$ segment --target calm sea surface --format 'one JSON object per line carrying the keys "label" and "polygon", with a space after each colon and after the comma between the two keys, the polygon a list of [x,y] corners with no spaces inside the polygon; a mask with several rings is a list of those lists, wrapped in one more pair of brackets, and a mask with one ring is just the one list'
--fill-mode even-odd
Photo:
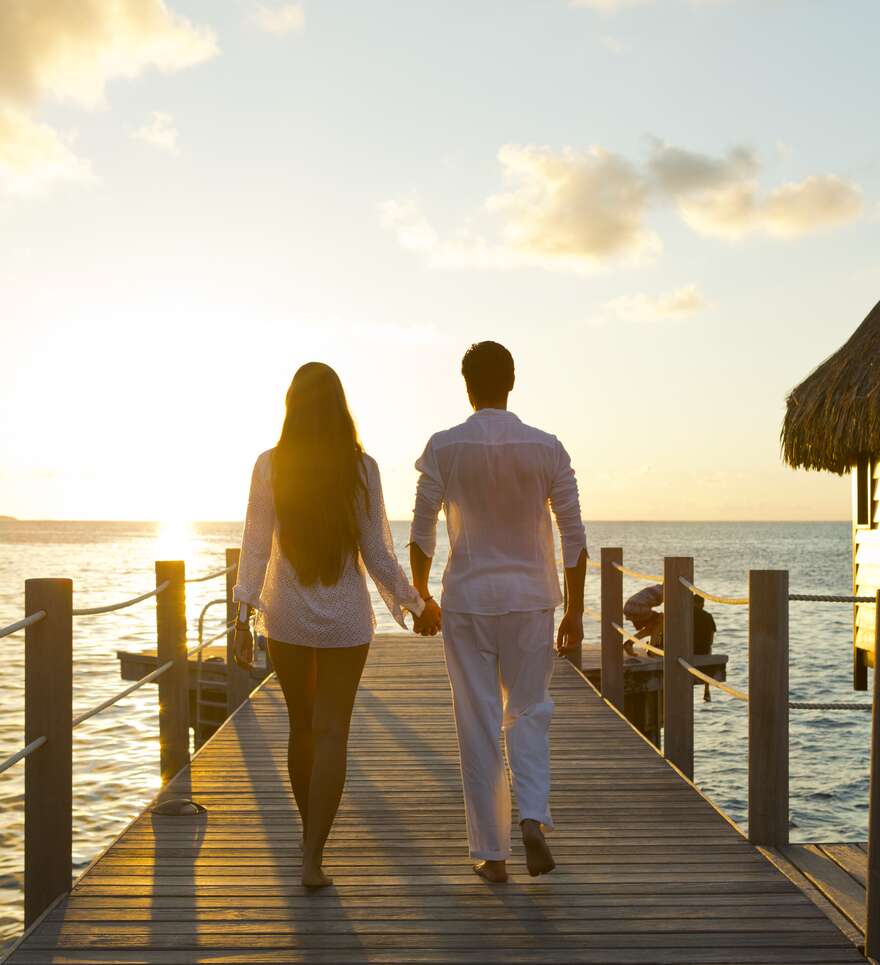
{"label": "calm sea surface", "polygon": [[[136,595],[154,586],[153,560],[185,558],[189,577],[224,566],[224,547],[238,545],[242,526],[228,523],[170,527],[150,523],[0,522],[0,626],[21,617],[25,577],[68,577],[74,580],[75,606],[94,606]],[[588,525],[589,548],[595,557],[602,545],[622,545],[627,564],[658,573],[663,555],[693,555],[697,583],[720,594],[745,595],[748,568],[789,568],[793,592],[851,592],[850,529],[848,523],[600,523]],[[150,685],[77,728],[74,741],[75,867],[80,870],[143,807],[159,786],[156,691]],[[791,807],[793,840],[857,840],[866,838],[869,717],[864,714],[791,711]],[[851,691],[851,610],[847,605],[791,604],[791,693],[794,700],[864,699]],[[116,649],[146,649],[154,645],[155,603],[150,600],[118,613],[74,619],[74,711],[82,711],[122,689]],[[746,817],[746,713],[742,703],[719,696],[706,705],[695,690],[696,783],[741,825]],[[0,775],[0,944],[21,929],[23,766]],[[23,634],[4,639],[0,674],[0,761],[23,745]],[[746,608],[709,606],[719,626],[715,650],[730,654],[729,681],[746,689]],[[196,641],[196,621],[202,604],[223,594],[223,580],[188,585],[187,598],[191,641]],[[379,630],[397,628],[374,593]],[[400,558],[404,559],[407,524],[392,524]],[[596,578],[589,576],[588,603],[598,607]],[[586,619],[587,642],[597,642],[597,625]],[[210,629],[222,626],[223,607],[217,607]],[[445,546],[438,547],[438,564],[445,562]],[[640,586],[627,580],[626,594]]]}

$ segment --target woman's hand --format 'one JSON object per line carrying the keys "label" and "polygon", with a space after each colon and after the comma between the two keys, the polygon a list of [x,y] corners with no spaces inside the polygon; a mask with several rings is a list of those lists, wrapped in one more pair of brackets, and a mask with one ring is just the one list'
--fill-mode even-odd
{"label": "woman's hand", "polygon": [[425,605],[421,615],[417,617],[413,615],[414,622],[413,627],[413,631],[418,634],[424,636],[435,636],[441,628],[441,611],[439,606],[433,598],[429,597],[424,601]]}
{"label": "woman's hand", "polygon": [[254,642],[253,637],[249,629],[240,629],[236,628],[233,643],[233,653],[235,662],[237,666],[244,670],[251,671],[254,665]]}

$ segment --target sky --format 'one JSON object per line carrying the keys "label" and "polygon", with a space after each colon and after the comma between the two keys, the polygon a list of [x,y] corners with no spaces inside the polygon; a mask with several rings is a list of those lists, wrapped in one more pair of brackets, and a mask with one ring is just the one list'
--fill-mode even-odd
{"label": "sky", "polygon": [[2,329],[0,513],[26,518],[133,519],[242,519],[253,460],[279,436],[286,388],[298,365],[316,358],[336,367],[366,447],[379,461],[390,517],[408,518],[415,481],[413,464],[431,433],[469,416],[459,362],[469,343],[491,337],[511,348],[518,374],[510,406],[522,419],[557,434],[572,455],[586,519],[847,519],[849,479],[788,469],[780,463],[779,434],[787,392],[842,343],[880,298],[880,143],[875,43],[880,24],[877,0],[372,0],[225,0],[3,0],[0,10],[0,325]]}

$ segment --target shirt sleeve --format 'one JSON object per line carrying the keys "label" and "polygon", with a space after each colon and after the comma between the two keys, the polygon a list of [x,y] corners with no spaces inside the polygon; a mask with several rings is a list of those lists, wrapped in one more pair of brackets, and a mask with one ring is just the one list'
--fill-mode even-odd
{"label": "shirt sleeve", "polygon": [[241,548],[237,580],[233,590],[233,599],[237,602],[243,602],[257,609],[261,609],[261,595],[271,551],[275,520],[274,502],[271,486],[270,455],[265,453],[258,458],[253,470],[249,497]]}
{"label": "shirt sleeve", "polygon": [[393,540],[384,502],[380,472],[374,460],[365,457],[367,489],[367,505],[359,498],[358,505],[359,547],[364,564],[390,612],[398,624],[406,629],[403,612],[403,607],[416,615],[421,615],[425,605],[420,595],[410,583],[401,567],[394,551]]}
{"label": "shirt sleeve", "polygon": [[587,551],[585,528],[582,519],[577,482],[570,458],[562,444],[558,443],[556,467],[550,490],[550,504],[560,532],[564,568],[571,568],[576,565],[582,551]]}
{"label": "shirt sleeve", "polygon": [[432,439],[428,443],[423,453],[415,463],[415,467],[419,473],[413,517],[410,534],[410,542],[416,544],[427,557],[431,558],[435,555],[437,522],[444,495],[444,487]]}

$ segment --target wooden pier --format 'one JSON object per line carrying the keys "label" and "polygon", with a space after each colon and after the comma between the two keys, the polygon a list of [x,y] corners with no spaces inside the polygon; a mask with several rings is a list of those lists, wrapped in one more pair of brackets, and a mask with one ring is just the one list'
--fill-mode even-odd
{"label": "wooden pier", "polygon": [[558,661],[551,689],[557,708],[552,730],[555,874],[537,880],[527,877],[521,848],[515,846],[510,884],[491,887],[470,872],[449,689],[439,641],[398,635],[376,639],[353,718],[348,785],[327,852],[326,868],[335,878],[334,888],[310,894],[299,884],[299,828],[286,773],[287,716],[277,682],[271,677],[223,726],[159,796],[188,796],[206,808],[203,814],[173,817],[144,812],[25,936],[8,961],[14,965],[46,963],[455,963],[774,963],[861,962],[864,958],[823,913],[606,702],[567,661]]}

